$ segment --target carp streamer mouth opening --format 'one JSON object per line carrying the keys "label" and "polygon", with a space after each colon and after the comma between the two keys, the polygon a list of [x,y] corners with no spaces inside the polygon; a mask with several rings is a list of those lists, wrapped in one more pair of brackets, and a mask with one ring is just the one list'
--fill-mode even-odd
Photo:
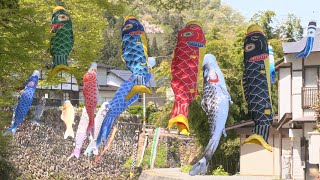
{"label": "carp streamer mouth opening", "polygon": [[267,58],[268,58],[269,55],[267,54],[263,54],[255,56],[254,56],[249,59],[250,62],[253,62],[263,60]]}
{"label": "carp streamer mouth opening", "polygon": [[204,44],[197,42],[193,41],[189,41],[186,43],[190,46],[199,47],[204,47]]}
{"label": "carp streamer mouth opening", "polygon": [[143,31],[134,31],[130,32],[130,35],[138,35],[143,34]]}
{"label": "carp streamer mouth opening", "polygon": [[51,30],[54,30],[62,27],[63,26],[65,25],[62,23],[56,23],[58,24],[54,24],[50,26]]}

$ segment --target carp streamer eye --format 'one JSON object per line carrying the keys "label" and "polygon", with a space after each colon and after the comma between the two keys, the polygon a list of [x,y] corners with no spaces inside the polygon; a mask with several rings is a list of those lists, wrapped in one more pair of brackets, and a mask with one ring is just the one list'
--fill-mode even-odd
{"label": "carp streamer eye", "polygon": [[58,17],[59,20],[61,21],[65,21],[69,20],[69,17],[68,16],[64,14],[60,14]]}
{"label": "carp streamer eye", "polygon": [[128,30],[132,28],[134,26],[132,24],[128,24],[122,29],[124,30]]}
{"label": "carp streamer eye", "polygon": [[203,75],[205,78],[208,74],[208,69],[205,69],[204,73],[203,71]]}
{"label": "carp streamer eye", "polygon": [[184,37],[189,37],[193,36],[193,32],[186,32],[181,34],[183,38]]}
{"label": "carp streamer eye", "polygon": [[248,44],[247,44],[245,48],[245,52],[249,52],[253,50],[254,48],[255,50],[255,45],[252,43]]}

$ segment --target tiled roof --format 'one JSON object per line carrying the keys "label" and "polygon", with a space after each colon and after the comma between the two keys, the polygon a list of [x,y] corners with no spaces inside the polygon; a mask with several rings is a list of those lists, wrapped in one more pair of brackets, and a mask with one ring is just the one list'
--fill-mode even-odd
{"label": "tiled roof", "polygon": [[[114,74],[120,78],[125,81],[129,79],[132,74],[132,72],[128,70],[117,70],[113,69],[109,71]],[[153,75],[152,73],[152,77],[150,81],[149,80],[150,84],[148,83],[147,82],[147,86],[156,87],[156,82]]]}
{"label": "tiled roof", "polygon": [[[283,53],[297,53],[303,50],[305,46],[307,37],[303,37],[300,41],[296,42],[283,42],[282,45],[283,49]],[[320,51],[320,31],[319,27],[316,31],[315,35],[315,39],[314,40],[312,52]]]}
{"label": "tiled roof", "polygon": [[132,72],[128,70],[116,70],[112,69],[114,70],[110,70],[110,72],[121,78],[123,81],[124,79],[124,81],[129,79],[132,74]]}

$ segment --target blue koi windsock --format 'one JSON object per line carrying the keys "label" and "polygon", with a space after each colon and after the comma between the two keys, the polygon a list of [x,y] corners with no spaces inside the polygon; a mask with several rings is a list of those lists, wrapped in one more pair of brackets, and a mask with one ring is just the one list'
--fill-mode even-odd
{"label": "blue koi windsock", "polygon": [[306,59],[310,54],[313,48],[314,38],[316,30],[316,26],[317,26],[315,21],[310,21],[308,25],[307,36],[306,44],[304,49],[295,56],[295,58],[301,58]]}
{"label": "blue koi windsock", "polygon": [[23,120],[30,108],[33,100],[33,96],[35,92],[38,81],[40,76],[40,72],[36,70],[35,70],[32,75],[29,79],[21,95],[14,113],[14,120],[12,123],[10,128],[8,128],[4,134],[5,135],[11,132],[12,132],[13,136],[15,134],[16,130],[20,124]]}

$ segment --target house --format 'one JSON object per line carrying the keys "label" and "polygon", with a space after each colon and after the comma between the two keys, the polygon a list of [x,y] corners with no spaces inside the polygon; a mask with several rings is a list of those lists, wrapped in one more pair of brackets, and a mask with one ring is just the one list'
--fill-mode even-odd
{"label": "house", "polygon": [[[311,108],[318,100],[319,85],[318,80],[320,77],[320,31],[317,30],[312,52],[307,59],[295,59],[295,55],[304,48],[306,41],[306,37],[297,42],[286,42],[281,46],[283,47],[284,59],[276,63],[276,67],[278,74],[278,115],[273,122],[273,128],[271,128],[268,141],[273,148],[272,152],[267,151],[263,147],[256,145],[245,145],[240,147],[240,175],[259,175],[268,176],[278,179],[311,179],[309,173],[311,169],[319,171],[320,154],[320,133],[314,130],[316,124],[315,111]],[[235,129],[240,136],[240,143],[243,143],[245,139],[249,136],[254,125],[252,121],[244,121],[226,128],[226,130]]]}
{"label": "house", "polygon": [[[115,93],[120,86],[123,82],[129,79],[132,74],[132,72],[128,70],[121,70],[109,69],[106,65],[98,63],[97,74],[97,78],[99,86],[99,100],[98,104],[101,104],[106,101],[110,101],[114,96]],[[149,101],[155,102],[160,105],[164,104],[165,102],[165,98],[160,95],[156,93],[154,93],[157,86],[153,77],[151,79],[147,85],[151,90],[153,93],[152,95],[146,94],[146,103],[151,102]],[[80,102],[84,102],[83,89],[82,85],[81,87],[80,85],[79,98]],[[141,104],[142,102],[142,95],[140,95],[138,100],[134,103],[137,104]]]}
{"label": "house", "polygon": [[[65,100],[70,100],[73,105],[78,105],[79,103],[79,86],[75,77],[74,76],[67,73],[61,72],[58,76],[65,78],[65,81],[61,83],[54,86],[50,85],[51,86],[45,86],[41,85],[37,86],[37,90],[35,95],[34,98],[38,100],[42,97],[46,97],[47,98],[46,102],[46,106],[61,106]],[[45,72],[41,70],[40,73],[40,80],[46,79],[45,78]],[[35,104],[38,101],[34,101]]]}
{"label": "house", "polygon": [[[59,76],[65,78],[65,81],[61,83],[54,86],[37,86],[36,94],[34,98],[37,100],[44,96],[47,98],[46,105],[49,106],[61,106],[65,100],[70,100],[74,106],[78,106],[80,102],[84,102],[83,90],[83,86],[78,84],[76,78],[72,75],[63,72]],[[98,104],[101,104],[106,101],[110,101],[114,96],[115,93],[123,82],[128,79],[132,75],[131,71],[127,70],[115,70],[104,64],[98,63],[97,70],[97,78],[99,86],[99,99]],[[151,95],[146,94],[146,103],[151,101],[161,105],[165,103],[165,98],[158,94],[155,93]],[[152,90],[150,91],[155,92],[156,84],[154,78],[152,78],[147,85]],[[134,104],[142,104],[142,94],[139,98]],[[45,73],[41,70],[40,80],[45,78]],[[35,106],[38,101],[34,101]]]}

